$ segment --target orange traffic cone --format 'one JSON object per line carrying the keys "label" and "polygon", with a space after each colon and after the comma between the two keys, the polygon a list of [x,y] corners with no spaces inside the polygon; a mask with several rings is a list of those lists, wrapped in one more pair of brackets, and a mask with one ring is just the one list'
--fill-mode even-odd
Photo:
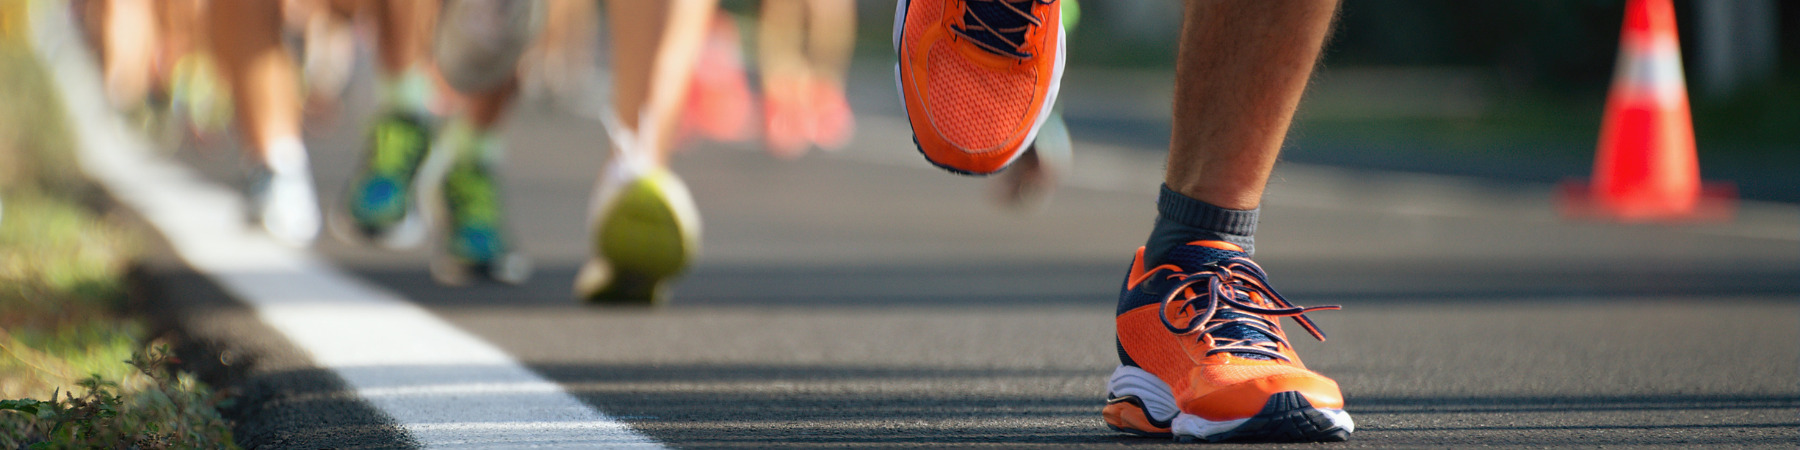
{"label": "orange traffic cone", "polygon": [[1730,185],[1702,186],[1689,105],[1681,62],[1672,0],[1629,0],[1622,32],[1620,54],[1606,104],[1592,184],[1564,183],[1562,201],[1565,216],[1602,218],[1629,222],[1662,221],[1720,220],[1731,217],[1736,190]]}

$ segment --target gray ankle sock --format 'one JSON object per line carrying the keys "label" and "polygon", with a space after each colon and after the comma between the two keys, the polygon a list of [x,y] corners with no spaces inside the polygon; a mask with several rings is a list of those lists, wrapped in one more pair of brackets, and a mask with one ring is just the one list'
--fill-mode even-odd
{"label": "gray ankle sock", "polygon": [[1204,240],[1220,240],[1240,246],[1249,254],[1253,253],[1254,235],[1260,208],[1249,210],[1236,210],[1219,207],[1184,195],[1172,190],[1165,184],[1161,188],[1158,200],[1158,216],[1145,248],[1145,260],[1147,266],[1161,263],[1170,250],[1193,241]]}

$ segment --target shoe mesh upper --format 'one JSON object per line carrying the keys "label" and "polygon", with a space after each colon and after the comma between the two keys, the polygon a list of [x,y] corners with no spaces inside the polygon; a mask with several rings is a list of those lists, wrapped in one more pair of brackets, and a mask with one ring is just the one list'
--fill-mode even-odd
{"label": "shoe mesh upper", "polygon": [[967,152],[980,153],[995,151],[1015,134],[1022,131],[1019,127],[1030,120],[1028,114],[1038,81],[1035,70],[997,70],[977,64],[958,52],[946,41],[939,41],[930,49],[926,93],[933,124],[946,140]]}
{"label": "shoe mesh upper", "polygon": [[1248,365],[1242,364],[1211,364],[1201,366],[1198,375],[1208,383],[1217,386],[1227,386],[1247,381],[1297,373],[1305,373],[1307,369],[1285,364]]}

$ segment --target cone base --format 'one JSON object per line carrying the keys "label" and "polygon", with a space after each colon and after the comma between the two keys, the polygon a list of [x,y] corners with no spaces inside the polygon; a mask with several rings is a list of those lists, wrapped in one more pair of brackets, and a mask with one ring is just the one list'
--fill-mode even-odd
{"label": "cone base", "polygon": [[1676,200],[1657,200],[1625,201],[1618,199],[1604,198],[1596,193],[1588,180],[1568,180],[1558,185],[1556,199],[1559,212],[1565,219],[1627,223],[1707,223],[1730,222],[1735,216],[1737,205],[1737,192],[1735,184],[1704,182],[1698,197],[1692,204]]}

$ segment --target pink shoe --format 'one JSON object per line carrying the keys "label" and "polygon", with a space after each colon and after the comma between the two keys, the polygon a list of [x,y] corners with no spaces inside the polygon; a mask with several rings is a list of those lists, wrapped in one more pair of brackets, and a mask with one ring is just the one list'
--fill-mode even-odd
{"label": "pink shoe", "polygon": [[813,134],[812,123],[804,102],[776,95],[770,95],[765,98],[764,107],[765,130],[764,135],[766,148],[773,155],[780,158],[789,159],[797,158],[807,152],[809,139]]}
{"label": "pink shoe", "polygon": [[811,141],[824,150],[838,150],[847,145],[853,136],[855,124],[853,112],[845,96],[844,89],[839,84],[823,82],[814,82],[811,93],[812,117]]}
{"label": "pink shoe", "polygon": [[749,140],[753,131],[752,112],[754,107],[746,75],[737,26],[734,21],[724,14],[715,17],[691,79],[688,96],[681,126],[685,134],[692,134],[720,142],[736,142]]}

